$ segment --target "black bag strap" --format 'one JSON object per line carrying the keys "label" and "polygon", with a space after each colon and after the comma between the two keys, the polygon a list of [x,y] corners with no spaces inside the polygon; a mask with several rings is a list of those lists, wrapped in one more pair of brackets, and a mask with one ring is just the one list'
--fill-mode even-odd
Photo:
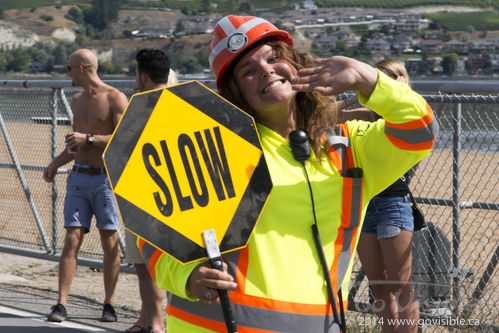
{"label": "black bag strap", "polygon": [[404,175],[401,177],[400,178],[401,180],[405,185],[407,189],[411,202],[414,207],[417,207],[417,203],[416,202],[408,185],[406,176]]}

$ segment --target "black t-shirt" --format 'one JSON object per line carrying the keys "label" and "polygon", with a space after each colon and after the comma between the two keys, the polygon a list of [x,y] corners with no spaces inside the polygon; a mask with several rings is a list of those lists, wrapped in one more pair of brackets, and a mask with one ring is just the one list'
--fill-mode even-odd
{"label": "black t-shirt", "polygon": [[406,173],[405,173],[403,177],[405,177],[406,183],[400,178],[391,185],[377,195],[376,197],[387,197],[402,196],[406,196],[408,193],[408,189],[407,185],[409,184],[411,179],[414,175],[417,165],[412,168]]}
{"label": "black t-shirt", "polygon": [[390,197],[401,196],[405,196],[408,194],[407,187],[403,181],[399,178],[398,180],[391,185],[376,196],[377,197]]}

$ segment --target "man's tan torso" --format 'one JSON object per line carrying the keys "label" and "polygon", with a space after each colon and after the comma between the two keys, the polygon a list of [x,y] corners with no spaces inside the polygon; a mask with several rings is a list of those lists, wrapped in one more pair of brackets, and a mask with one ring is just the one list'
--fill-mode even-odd
{"label": "man's tan torso", "polygon": [[[85,91],[74,96],[72,101],[73,125],[75,132],[86,133],[96,135],[108,135],[112,134],[116,125],[114,122],[112,100],[113,94],[121,94],[118,90],[107,85],[103,85],[101,89],[95,93],[89,93]],[[103,165],[103,161],[102,156],[104,149],[95,145],[95,144],[79,145],[78,151],[75,157],[75,162],[81,164],[94,166]]]}

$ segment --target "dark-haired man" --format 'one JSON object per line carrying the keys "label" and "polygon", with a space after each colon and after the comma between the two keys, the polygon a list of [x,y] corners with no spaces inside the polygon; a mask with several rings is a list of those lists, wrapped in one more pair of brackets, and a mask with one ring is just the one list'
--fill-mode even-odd
{"label": "dark-haired man", "polygon": [[[141,333],[145,332],[164,333],[165,329],[162,313],[162,302],[165,292],[159,289],[151,277],[137,246],[137,238],[131,233],[126,230],[126,256],[129,263],[134,265],[136,269],[139,285],[139,289],[142,303],[140,316],[134,325],[125,331],[128,333]],[[136,70],[136,79],[137,87],[141,92],[165,87],[169,85],[177,83],[175,72],[170,69],[170,64],[168,56],[160,50],[154,49],[142,49],[137,53],[136,58],[137,63]]]}

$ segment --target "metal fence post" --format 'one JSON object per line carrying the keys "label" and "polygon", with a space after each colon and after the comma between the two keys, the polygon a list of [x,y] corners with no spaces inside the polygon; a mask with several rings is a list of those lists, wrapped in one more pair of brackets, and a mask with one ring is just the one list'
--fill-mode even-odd
{"label": "metal fence post", "polygon": [[453,204],[453,221],[452,228],[453,232],[452,245],[453,250],[452,259],[453,292],[454,310],[457,315],[459,313],[460,299],[460,257],[461,253],[460,244],[461,239],[460,230],[460,159],[461,143],[460,138],[461,134],[462,108],[462,103],[457,103],[454,110],[453,125]]}
{"label": "metal fence post", "polygon": [[70,122],[71,127],[73,124],[73,116],[70,105],[68,102],[64,92],[63,88],[58,88],[59,92],[59,94],[62,104],[62,109],[67,116]]}
{"label": "metal fence post", "polygon": [[[58,235],[57,224],[58,218],[57,209],[58,211],[57,202],[58,198],[57,181],[57,177],[54,177],[52,184],[52,205],[51,209],[52,225],[52,251],[55,255],[57,253]],[[57,151],[57,104],[58,100],[57,95],[57,90],[60,88],[52,88],[52,105],[51,110],[52,114],[51,125],[51,154],[52,160],[56,157]]]}

